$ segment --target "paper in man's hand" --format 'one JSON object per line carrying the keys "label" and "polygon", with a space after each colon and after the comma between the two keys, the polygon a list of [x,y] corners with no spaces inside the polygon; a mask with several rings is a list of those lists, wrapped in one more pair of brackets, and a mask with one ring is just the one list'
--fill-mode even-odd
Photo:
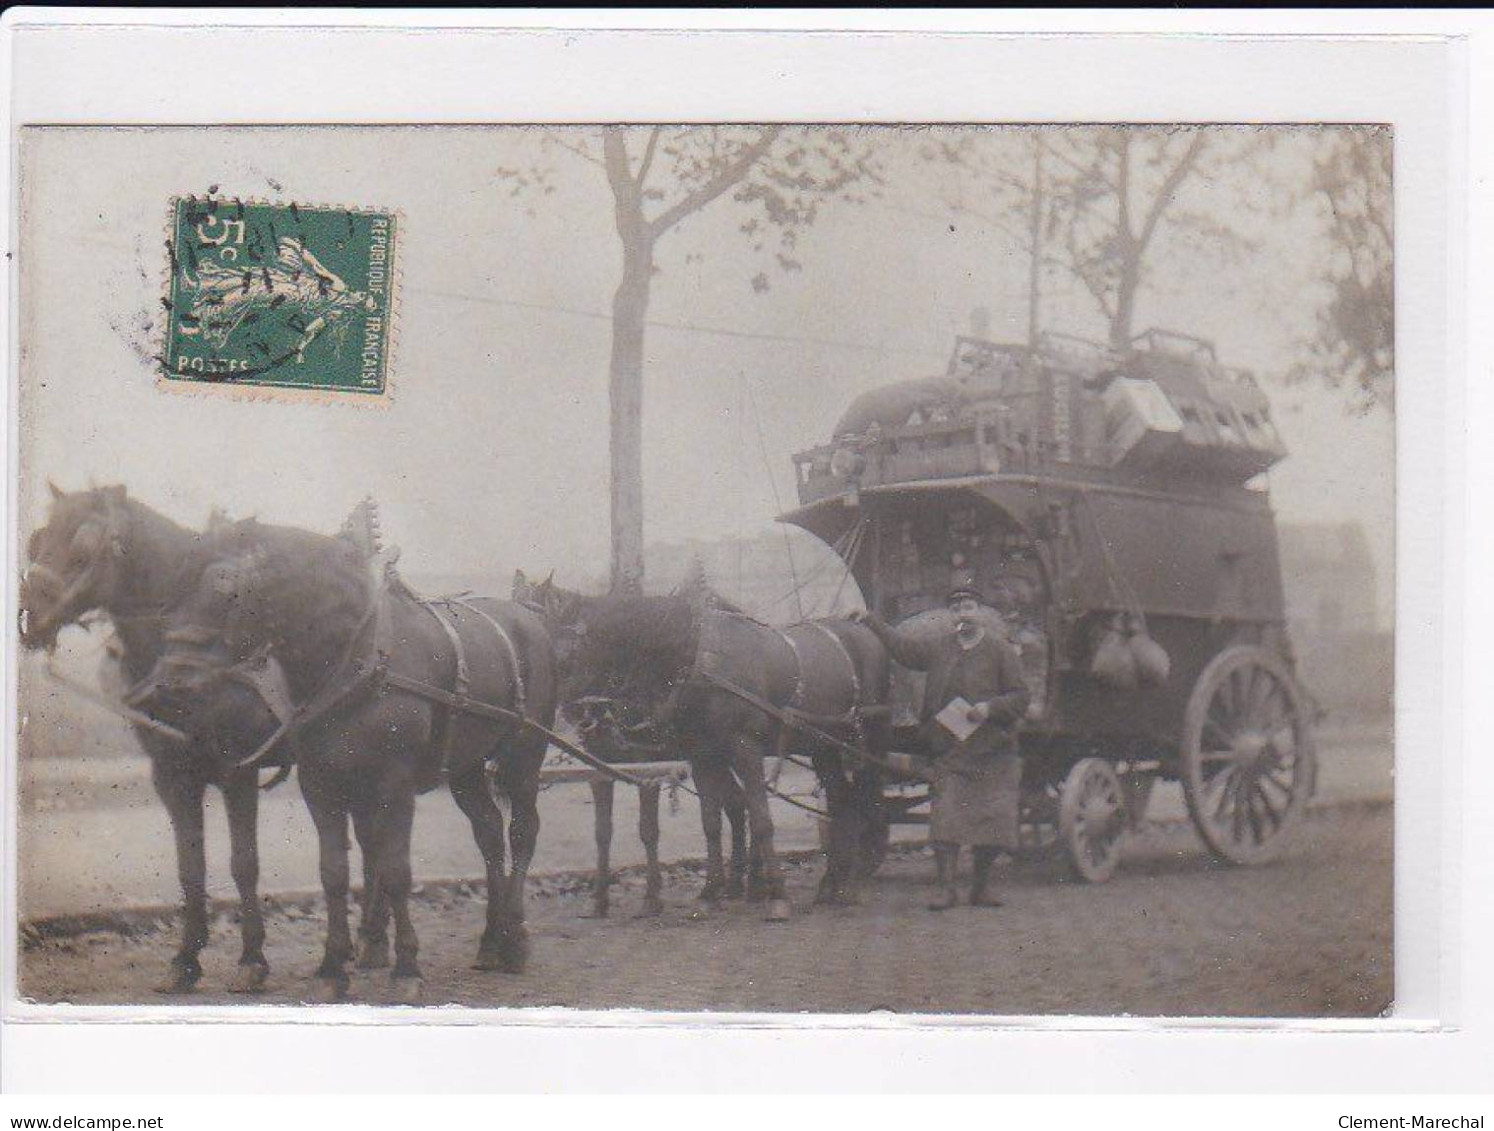
{"label": "paper in man's hand", "polygon": [[956,695],[936,716],[936,720],[959,741],[963,742],[979,727],[980,723],[971,721],[969,717],[972,705],[962,697]]}

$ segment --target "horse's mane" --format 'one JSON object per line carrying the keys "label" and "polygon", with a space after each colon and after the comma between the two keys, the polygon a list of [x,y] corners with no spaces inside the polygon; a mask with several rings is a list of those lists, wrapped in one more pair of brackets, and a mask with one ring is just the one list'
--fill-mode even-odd
{"label": "horse's mane", "polygon": [[128,590],[120,595],[123,607],[148,615],[165,613],[190,597],[205,567],[218,556],[214,540],[204,533],[185,527],[125,492],[123,487],[101,487],[67,497],[90,514],[118,514],[121,510],[126,517],[123,550],[128,559],[132,581]]}
{"label": "horse's mane", "polygon": [[364,621],[369,601],[368,562],[349,541],[291,527],[264,524],[252,519],[225,526],[209,535],[215,542],[216,560],[236,562],[243,571],[243,586],[229,611],[229,631],[240,651],[266,646],[273,647],[292,684],[313,681],[330,668]]}
{"label": "horse's mane", "polygon": [[660,674],[669,674],[675,667],[692,662],[698,640],[698,608],[688,598],[681,596],[649,596],[630,594],[610,594],[604,596],[582,598],[578,612],[589,645],[607,652],[615,670],[659,669]]}

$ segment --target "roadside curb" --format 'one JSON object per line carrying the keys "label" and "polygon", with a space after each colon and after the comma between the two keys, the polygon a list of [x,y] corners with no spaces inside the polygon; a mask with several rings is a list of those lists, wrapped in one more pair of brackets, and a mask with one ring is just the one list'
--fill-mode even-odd
{"label": "roadside curb", "polygon": [[[20,921],[20,937],[23,949],[35,949],[46,942],[106,932],[131,937],[172,930],[180,910],[179,904],[155,904],[117,910],[61,914]],[[569,869],[529,875],[536,896],[545,897],[590,893],[595,869]],[[292,918],[311,917],[322,898],[320,888],[262,892],[261,903],[268,914],[282,913]],[[469,897],[484,887],[484,879],[469,877],[447,877],[421,881],[414,886],[416,899],[444,894],[453,897]],[[1326,814],[1378,813],[1394,806],[1392,798],[1351,798],[1312,805],[1307,812],[1308,821]],[[705,874],[704,858],[690,857],[661,864],[665,879]],[[778,856],[786,865],[800,866],[820,860],[824,855],[818,848],[781,851]],[[221,897],[208,901],[209,918],[235,915],[239,907],[237,898]],[[888,856],[912,856],[924,851],[925,841],[893,841]],[[613,869],[614,885],[645,876],[645,866],[640,864]],[[1185,816],[1148,822],[1150,827],[1168,829],[1191,824]],[[354,887],[351,893],[360,894],[362,888]]]}

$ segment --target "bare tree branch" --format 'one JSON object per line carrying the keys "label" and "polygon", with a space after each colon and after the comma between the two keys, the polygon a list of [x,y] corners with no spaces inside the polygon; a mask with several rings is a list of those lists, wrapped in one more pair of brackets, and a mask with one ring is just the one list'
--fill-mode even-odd
{"label": "bare tree branch", "polygon": [[1074,160],[1055,146],[1049,146],[1047,152],[1080,177],[1099,177],[1112,192],[1116,192],[1116,186],[1103,172],[1095,166],[1086,166]]}
{"label": "bare tree branch", "polygon": [[1100,307],[1107,320],[1112,322],[1115,317],[1115,308],[1102,281],[1094,278],[1086,268],[1090,265],[1091,260],[1085,258],[1078,247],[1073,227],[1066,228],[1065,237],[1068,259],[1060,264],[1087,289]]}
{"label": "bare tree branch", "polygon": [[580,158],[594,165],[601,167],[604,163],[582,146],[575,145],[565,140],[563,135],[554,131],[546,131],[545,136],[550,142]]}
{"label": "bare tree branch", "polygon": [[780,131],[779,126],[770,126],[763,129],[757,140],[742,147],[735,157],[706,182],[691,192],[648,223],[648,231],[655,238],[667,231],[685,217],[704,207],[738,183],[751,167],[772,146]]}
{"label": "bare tree branch", "polygon": [[1194,133],[1187,149],[1167,175],[1156,195],[1143,223],[1142,231],[1137,238],[1138,252],[1145,252],[1161,218],[1184,180],[1192,170],[1206,143],[1206,134],[1200,130]]}
{"label": "bare tree branch", "polygon": [[636,183],[640,189],[644,185],[654,159],[658,142],[663,131],[663,127],[655,125],[651,130],[636,178]]}

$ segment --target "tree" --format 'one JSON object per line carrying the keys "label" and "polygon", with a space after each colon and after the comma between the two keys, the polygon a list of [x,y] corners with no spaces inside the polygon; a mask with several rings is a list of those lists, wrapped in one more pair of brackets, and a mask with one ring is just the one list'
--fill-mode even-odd
{"label": "tree", "polygon": [[1180,127],[1098,126],[1053,128],[1031,127],[1011,136],[971,135],[943,145],[938,155],[967,169],[988,190],[993,209],[958,207],[993,224],[1026,253],[1032,262],[1030,319],[1036,331],[1042,280],[1053,271],[1067,276],[1092,299],[1106,323],[1106,335],[1112,348],[1127,349],[1134,336],[1138,297],[1152,279],[1157,250],[1165,235],[1179,241],[1191,255],[1228,261],[1254,245],[1234,221],[1235,208],[1188,207],[1188,190],[1207,184],[1212,188],[1237,180],[1252,153],[1269,142],[1244,131]]}
{"label": "tree", "polygon": [[1394,329],[1392,137],[1388,127],[1356,126],[1321,131],[1307,199],[1319,207],[1329,256],[1322,276],[1328,290],[1309,347],[1312,363],[1299,367],[1299,375],[1314,371],[1333,386],[1350,385],[1365,403],[1393,409]]}
{"label": "tree", "polygon": [[1068,138],[1060,135],[1052,151],[1057,162],[1067,166],[1070,175],[1055,182],[1053,188],[1065,268],[1086,288],[1107,319],[1110,346],[1119,350],[1129,347],[1133,336],[1137,294],[1146,278],[1147,258],[1161,224],[1177,201],[1180,188],[1196,172],[1209,140],[1204,130],[1142,134],[1128,127],[1100,129],[1087,137]]}
{"label": "tree", "polygon": [[[684,222],[726,196],[743,214],[739,229],[757,252],[771,252],[779,269],[792,272],[802,266],[794,256],[799,232],[814,222],[822,202],[833,199],[855,200],[857,184],[879,180],[871,149],[863,134],[841,128],[763,126],[605,127],[598,139],[567,131],[548,134],[546,142],[600,168],[612,195],[614,223],[622,248],[622,269],[612,302],[612,341],[609,378],[611,485],[611,582],[614,589],[641,586],[643,574],[642,426],[645,328],[660,241]],[[516,193],[532,187],[548,188],[554,170],[544,163],[531,170],[500,169]],[[758,293],[769,288],[768,275],[759,271],[749,282]]]}

